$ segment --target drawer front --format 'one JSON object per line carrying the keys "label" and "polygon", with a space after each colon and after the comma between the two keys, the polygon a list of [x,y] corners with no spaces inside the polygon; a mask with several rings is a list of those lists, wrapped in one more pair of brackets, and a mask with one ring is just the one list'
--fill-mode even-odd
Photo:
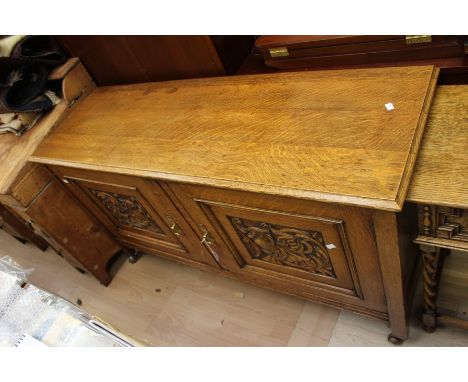
{"label": "drawer front", "polygon": [[219,268],[217,263],[203,246],[160,187],[156,182],[137,177],[79,170],[66,168],[54,168],[53,171],[58,173],[66,185],[116,237],[119,241],[130,247],[134,246],[148,251],[176,257],[213,266]]}
{"label": "drawer front", "polygon": [[386,311],[384,295],[372,225],[372,217],[370,211],[349,207],[342,207],[301,200],[207,187],[170,183],[170,187],[175,197],[179,200],[207,248],[217,257],[224,268],[256,281],[264,280],[270,286],[292,293],[317,297],[335,302]]}
{"label": "drawer front", "polygon": [[15,184],[12,188],[11,193],[12,197],[18,202],[21,207],[27,207],[34,199],[49,183],[53,177],[53,175],[45,166],[37,164],[28,164],[24,170],[24,174]]}

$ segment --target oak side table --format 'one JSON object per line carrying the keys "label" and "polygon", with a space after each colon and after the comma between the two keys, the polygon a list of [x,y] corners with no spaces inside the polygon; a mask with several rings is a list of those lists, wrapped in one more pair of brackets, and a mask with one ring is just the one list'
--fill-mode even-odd
{"label": "oak side table", "polygon": [[468,133],[468,85],[451,85],[437,87],[423,139],[407,200],[418,204],[418,223],[419,231],[415,242],[419,245],[424,267],[423,273],[424,293],[424,312],[422,318],[424,328],[428,333],[435,330],[437,321],[468,329],[468,321],[461,318],[459,313],[438,311],[436,302],[439,283],[443,267],[444,259],[453,249],[468,254]]}

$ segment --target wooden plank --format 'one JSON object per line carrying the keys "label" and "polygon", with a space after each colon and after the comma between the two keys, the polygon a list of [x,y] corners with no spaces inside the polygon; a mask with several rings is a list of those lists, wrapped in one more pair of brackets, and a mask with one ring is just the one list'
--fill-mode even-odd
{"label": "wooden plank", "polygon": [[63,65],[54,68],[49,74],[48,80],[62,80],[74,67],[80,63],[80,59],[77,57],[76,57],[68,59]]}
{"label": "wooden plank", "polygon": [[418,235],[414,241],[417,244],[430,245],[441,248],[446,248],[451,250],[455,250],[468,252],[468,243],[460,240],[447,239],[441,238],[429,237],[431,236]]}
{"label": "wooden plank", "polygon": [[[414,67],[291,73],[200,79],[99,88],[77,106],[73,113],[36,150],[33,160],[37,162],[195,183],[391,210],[400,210],[404,200],[438,71],[432,67]],[[392,102],[396,109],[388,111],[384,105]]]}
{"label": "wooden plank", "polygon": [[25,167],[30,156],[46,135],[56,126],[69,110],[70,105],[79,97],[86,95],[95,86],[90,77],[85,72],[83,66],[77,64],[77,58],[68,61],[61,67],[55,69],[51,75],[55,79],[59,79],[60,76],[65,76],[62,83],[65,87],[62,92],[63,100],[51,110],[46,112],[33,128],[20,137],[10,134],[4,134],[0,135],[0,194],[7,194],[12,186],[25,172]]}
{"label": "wooden plank", "polygon": [[443,314],[437,317],[437,321],[440,322],[463,329],[468,330],[468,320],[464,319],[462,319],[448,315]]}
{"label": "wooden plank", "polygon": [[407,200],[420,203],[464,208],[468,208],[468,162],[467,158],[468,148],[468,85],[447,85],[438,86],[431,109],[426,129],[421,146],[408,195]]}
{"label": "wooden plank", "polygon": [[26,164],[30,156],[41,141],[58,122],[63,116],[67,109],[67,102],[61,102],[49,112],[45,114],[37,124],[29,131],[22,136],[18,137],[12,134],[6,134],[0,135],[0,194],[6,194],[16,179],[21,170]]}

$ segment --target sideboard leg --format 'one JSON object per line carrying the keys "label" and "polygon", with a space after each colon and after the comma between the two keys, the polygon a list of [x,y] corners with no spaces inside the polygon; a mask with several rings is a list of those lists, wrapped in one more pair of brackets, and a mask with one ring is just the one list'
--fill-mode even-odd
{"label": "sideboard leg", "polygon": [[387,339],[392,343],[399,343],[408,338],[409,330],[407,308],[407,302],[405,296],[404,284],[402,266],[402,258],[403,254],[400,249],[396,215],[393,212],[379,211],[374,212],[374,227],[384,288],[387,302],[387,306],[391,333]]}
{"label": "sideboard leg", "polygon": [[423,260],[424,267],[423,274],[424,298],[424,311],[422,315],[422,321],[424,330],[429,333],[434,332],[437,322],[437,311],[436,304],[438,289],[438,283],[440,275],[443,255],[445,254],[443,249],[427,245],[420,245],[420,249]]}
{"label": "sideboard leg", "polygon": [[392,343],[394,345],[401,345],[404,341],[405,340],[398,337],[394,336],[391,334],[389,334],[388,337],[388,342]]}

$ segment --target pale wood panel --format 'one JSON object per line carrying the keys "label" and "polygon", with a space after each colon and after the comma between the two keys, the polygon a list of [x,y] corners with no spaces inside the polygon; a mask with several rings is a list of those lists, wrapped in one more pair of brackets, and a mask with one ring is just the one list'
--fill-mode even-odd
{"label": "pale wood panel", "polygon": [[[78,105],[70,116],[36,150],[33,160],[38,162],[228,187],[394,210],[400,210],[405,195],[438,72],[432,67],[414,67],[270,74],[266,75],[175,81],[100,88]],[[396,108],[389,112],[383,105],[391,101]]]}
{"label": "pale wood panel", "polygon": [[6,194],[20,172],[26,164],[30,156],[34,151],[37,146],[59,120],[67,109],[67,105],[64,101],[53,108],[53,110],[49,112],[28,132],[24,135],[20,137],[10,134],[6,134],[0,135],[0,194]]}
{"label": "pale wood panel", "polygon": [[[30,244],[24,245],[0,230],[0,256],[8,255],[25,267],[36,268],[29,278],[31,283],[60,295],[74,302],[80,297],[84,310],[103,319],[126,334],[144,343],[155,346],[206,346],[210,345],[227,346],[264,346],[268,345],[287,346],[391,346],[387,341],[388,329],[384,322],[363,317],[346,311],[342,311],[267,290],[148,255],[144,256],[135,264],[124,263],[109,287],[100,286],[91,276],[79,273],[50,249],[44,253]],[[468,257],[454,252],[446,261],[439,297],[439,306],[462,311],[467,309],[467,287]],[[419,325],[422,295],[420,290],[415,300],[415,306],[409,341],[404,342],[404,346],[468,346],[468,333],[451,327],[442,327],[432,334],[425,333]]]}
{"label": "pale wood panel", "polygon": [[468,161],[467,157],[468,149],[468,85],[446,85],[437,87],[417,161],[407,199],[416,202],[464,208],[468,207]]}

